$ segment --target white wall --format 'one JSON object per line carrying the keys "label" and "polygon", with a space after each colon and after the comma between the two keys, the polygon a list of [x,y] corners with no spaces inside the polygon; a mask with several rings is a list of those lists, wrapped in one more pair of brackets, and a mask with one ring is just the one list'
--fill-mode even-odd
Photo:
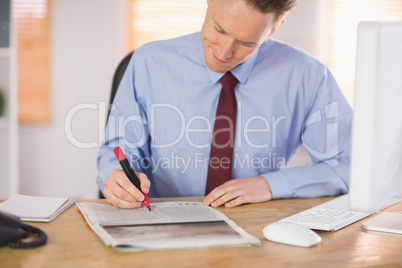
{"label": "white wall", "polygon": [[[49,196],[62,196],[76,198],[92,198],[97,196],[97,187],[95,183],[96,173],[96,156],[98,149],[80,149],[70,143],[66,138],[64,125],[66,116],[71,108],[83,102],[98,104],[99,100],[108,102],[112,80],[113,73],[118,63],[125,54],[125,0],[58,0],[52,1],[51,10],[51,121],[48,125],[20,125],[19,141],[20,193],[27,194]],[[98,141],[98,111],[88,109],[75,114],[72,121],[72,130],[77,140],[86,142]]]}
{"label": "white wall", "polygon": [[[52,2],[51,57],[51,84],[52,118],[50,124],[42,126],[20,125],[20,148],[19,152],[20,176],[20,192],[24,194],[51,196],[62,196],[76,198],[93,198],[97,196],[97,187],[95,183],[96,171],[96,156],[98,149],[80,149],[70,143],[66,137],[64,130],[65,118],[71,108],[85,102],[96,104],[100,101],[108,101],[113,73],[118,63],[125,53],[124,47],[125,43],[124,31],[125,19],[124,0],[57,0]],[[272,36],[307,51],[318,58],[323,58],[322,48],[323,32],[320,21],[324,15],[322,0],[301,0],[298,6],[289,16],[285,24]],[[77,113],[73,118],[72,131],[77,139],[84,142],[98,141],[98,111],[88,109]],[[305,161],[302,157],[299,161],[302,165]],[[99,128],[103,129],[103,121]]]}
{"label": "white wall", "polygon": [[290,12],[284,24],[283,23],[272,36],[273,39],[277,39],[281,41],[302,49],[323,62],[328,57],[326,47],[326,43],[328,39],[327,33],[328,29],[329,11],[328,0],[299,0],[298,4],[292,12]]}

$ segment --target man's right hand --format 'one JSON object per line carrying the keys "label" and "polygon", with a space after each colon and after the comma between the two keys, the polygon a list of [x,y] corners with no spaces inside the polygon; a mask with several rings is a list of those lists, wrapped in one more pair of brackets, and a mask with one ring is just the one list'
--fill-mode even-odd
{"label": "man's right hand", "polygon": [[123,208],[137,208],[141,206],[141,202],[145,199],[143,193],[148,194],[150,186],[150,182],[147,177],[144,173],[136,173],[137,177],[139,178],[141,187],[141,191],[136,188],[130,181],[125,174],[123,170],[116,169],[112,171],[109,177],[104,180],[104,186],[103,194],[109,203],[116,207]]}

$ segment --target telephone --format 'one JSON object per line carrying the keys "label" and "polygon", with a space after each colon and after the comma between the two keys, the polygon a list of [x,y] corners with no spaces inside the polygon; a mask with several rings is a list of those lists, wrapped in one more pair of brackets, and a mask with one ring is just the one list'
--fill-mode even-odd
{"label": "telephone", "polygon": [[32,226],[22,223],[19,217],[6,213],[0,211],[0,247],[6,245],[12,248],[34,248],[46,244],[47,240],[46,234],[41,230]]}

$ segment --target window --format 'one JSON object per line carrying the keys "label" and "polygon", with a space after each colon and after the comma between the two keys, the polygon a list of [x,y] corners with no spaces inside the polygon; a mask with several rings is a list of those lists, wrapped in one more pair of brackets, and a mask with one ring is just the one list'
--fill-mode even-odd
{"label": "window", "polygon": [[13,10],[16,23],[17,32],[18,56],[18,114],[20,122],[37,122],[44,123],[49,121],[50,117],[49,82],[49,49],[50,51],[49,42],[49,4],[50,0],[13,0]]}
{"label": "window", "polygon": [[356,49],[358,22],[363,21],[402,21],[402,0],[331,0],[330,10],[331,18],[331,26],[329,30],[330,34],[330,58],[328,64],[340,87],[351,105],[353,105],[355,69]]}
{"label": "window", "polygon": [[130,51],[135,49],[145,43],[156,40],[168,39],[199,31],[200,31],[204,21],[207,4],[205,0],[130,0],[129,9],[129,20],[130,25],[129,42],[128,46]]}

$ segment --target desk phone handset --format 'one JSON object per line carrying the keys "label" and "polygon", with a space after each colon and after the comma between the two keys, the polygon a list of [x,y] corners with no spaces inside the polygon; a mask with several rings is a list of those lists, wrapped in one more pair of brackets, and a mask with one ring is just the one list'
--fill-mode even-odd
{"label": "desk phone handset", "polygon": [[18,217],[2,212],[0,212],[0,247],[6,245],[12,248],[33,248],[38,247],[45,244],[47,240],[46,234],[41,230],[32,226],[22,223]]}

